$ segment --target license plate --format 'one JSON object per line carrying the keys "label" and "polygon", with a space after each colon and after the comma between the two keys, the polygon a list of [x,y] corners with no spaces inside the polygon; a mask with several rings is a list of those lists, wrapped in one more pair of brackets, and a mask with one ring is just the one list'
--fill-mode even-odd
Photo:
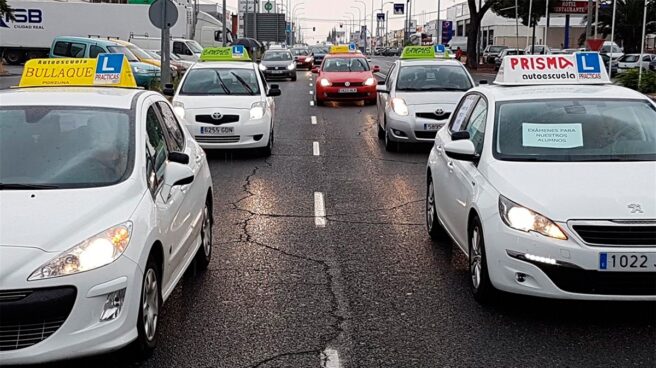
{"label": "license plate", "polygon": [[602,271],[638,272],[652,272],[656,271],[656,253],[600,253],[599,260],[599,270]]}
{"label": "license plate", "polygon": [[284,71],[277,70],[275,71],[271,71],[272,74],[282,74],[283,72]]}
{"label": "license plate", "polygon": [[201,130],[201,134],[212,135],[232,135],[234,132],[234,127],[201,127],[200,132]]}
{"label": "license plate", "polygon": [[339,93],[357,93],[357,88],[341,88],[340,90],[339,88]]}
{"label": "license plate", "polygon": [[439,129],[441,125],[439,124],[434,123],[430,123],[428,124],[424,124],[424,130],[433,131],[435,131]]}

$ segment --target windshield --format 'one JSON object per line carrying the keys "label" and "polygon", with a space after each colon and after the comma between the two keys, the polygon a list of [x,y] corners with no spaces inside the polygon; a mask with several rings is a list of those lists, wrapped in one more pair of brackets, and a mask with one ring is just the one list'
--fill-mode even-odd
{"label": "windshield", "polygon": [[524,53],[524,51],[522,50],[511,50],[505,49],[507,50],[502,51],[502,56],[509,55],[516,55],[520,54],[523,55]]}
{"label": "windshield", "polygon": [[416,66],[406,66],[400,68],[396,87],[397,91],[466,91],[472,88],[472,84],[466,72],[463,68],[458,66],[436,65],[420,65]]}
{"label": "windshield", "polygon": [[619,53],[623,51],[618,47],[613,45],[612,48],[612,52],[611,49],[611,45],[604,45],[601,50],[601,52],[608,52]]}
{"label": "windshield", "polygon": [[633,100],[584,100],[551,100],[498,103],[497,108],[494,154],[496,158],[503,160],[530,161],[557,161],[561,162],[580,161],[605,161],[656,160],[656,108],[647,101]]}
{"label": "windshield", "polygon": [[291,52],[287,51],[267,51],[263,56],[263,60],[266,61],[288,61],[292,60]]}
{"label": "windshield", "polygon": [[202,53],[203,49],[203,48],[197,41],[191,40],[187,40],[186,43],[190,50],[194,53]]}
{"label": "windshield", "polygon": [[128,46],[128,48],[137,58],[142,59],[152,59],[152,56],[150,55],[145,51],[135,46]]}
{"label": "windshield", "polygon": [[637,62],[639,59],[639,55],[624,55],[618,59],[618,61],[623,62]]}
{"label": "windshield", "polygon": [[108,50],[112,53],[119,53],[124,54],[129,62],[136,62],[140,61],[138,59],[127,47],[123,46],[108,46]]}
{"label": "windshield", "polygon": [[498,53],[507,48],[504,46],[490,46],[489,48],[489,52],[492,53]]}
{"label": "windshield", "polygon": [[208,68],[201,68],[188,71],[180,91],[181,95],[255,95],[260,93],[259,84],[254,70],[248,69]]}
{"label": "windshield", "polygon": [[317,47],[313,47],[312,49],[312,53],[315,54],[324,54],[328,53],[328,49],[327,48]]}
{"label": "windshield", "polygon": [[81,188],[111,185],[119,182],[129,175],[133,157],[133,125],[127,110],[74,107],[31,106],[29,107],[5,107],[0,109],[0,187],[8,185],[44,186],[44,188]]}
{"label": "windshield", "polygon": [[323,69],[321,69],[325,72],[357,72],[368,71],[369,67],[368,63],[365,58],[354,57],[352,58],[328,58],[324,59]]}
{"label": "windshield", "polygon": [[309,50],[305,49],[294,49],[291,51],[295,54],[293,55],[309,55]]}

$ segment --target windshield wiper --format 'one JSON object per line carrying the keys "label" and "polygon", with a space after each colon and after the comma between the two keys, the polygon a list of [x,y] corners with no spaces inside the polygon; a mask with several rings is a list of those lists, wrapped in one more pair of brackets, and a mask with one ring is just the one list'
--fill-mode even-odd
{"label": "windshield wiper", "polygon": [[253,95],[255,94],[251,87],[239,76],[235,73],[231,71],[230,73],[237,79],[244,88],[248,91],[249,95]]}
{"label": "windshield wiper", "polygon": [[53,185],[32,184],[10,183],[0,183],[0,190],[7,189],[25,190],[36,189],[57,189],[60,187]]}
{"label": "windshield wiper", "polygon": [[217,76],[221,86],[225,93],[229,95],[231,94],[230,90],[228,89],[224,83],[222,77],[221,79],[220,73],[216,70],[215,69],[215,73]]}

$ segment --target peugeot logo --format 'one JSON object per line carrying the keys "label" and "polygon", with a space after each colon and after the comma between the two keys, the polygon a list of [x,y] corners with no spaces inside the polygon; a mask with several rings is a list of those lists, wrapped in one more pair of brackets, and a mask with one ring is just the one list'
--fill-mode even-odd
{"label": "peugeot logo", "polygon": [[640,204],[636,203],[632,203],[627,205],[627,206],[630,210],[630,213],[633,214],[643,214],[644,212],[642,209]]}
{"label": "peugeot logo", "polygon": [[350,82],[346,81],[348,82],[345,82],[345,86],[348,87],[350,86]]}
{"label": "peugeot logo", "polygon": [[438,116],[441,116],[445,114],[443,113],[445,113],[443,109],[439,108],[435,110],[434,114]]}
{"label": "peugeot logo", "polygon": [[215,120],[219,120],[221,119],[223,115],[219,112],[214,112],[216,113],[212,113],[211,117],[213,117],[211,118]]}

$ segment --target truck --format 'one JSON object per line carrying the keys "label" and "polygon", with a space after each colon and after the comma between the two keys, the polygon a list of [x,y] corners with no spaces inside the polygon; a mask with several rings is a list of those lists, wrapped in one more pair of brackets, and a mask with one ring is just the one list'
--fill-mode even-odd
{"label": "truck", "polygon": [[[46,56],[54,38],[58,36],[76,36],[85,37],[116,38],[128,41],[136,35],[155,37],[159,37],[162,32],[151,23],[148,15],[149,5],[142,4],[92,3],[76,0],[67,1],[47,0],[7,0],[8,5],[13,9],[14,20],[8,15],[0,19],[0,54],[9,64],[19,64],[29,59]],[[193,6],[187,6],[175,1],[178,12],[178,20],[170,29],[171,37],[180,40],[194,40],[204,47],[221,45],[223,31],[227,32],[228,40],[232,39],[230,30],[224,27],[219,20],[204,12],[194,12]]]}

